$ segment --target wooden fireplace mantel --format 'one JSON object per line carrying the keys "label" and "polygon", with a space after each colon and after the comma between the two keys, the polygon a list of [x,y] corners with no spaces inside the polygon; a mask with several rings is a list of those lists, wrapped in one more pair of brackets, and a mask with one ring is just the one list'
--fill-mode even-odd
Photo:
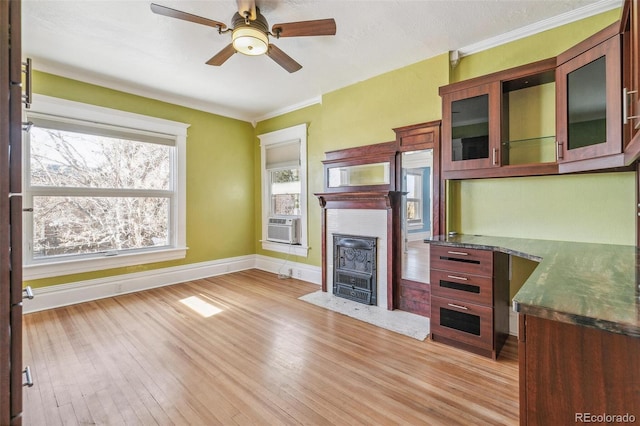
{"label": "wooden fireplace mantel", "polygon": [[[440,234],[444,228],[444,205],[440,196],[444,189],[439,170],[440,146],[440,120],[392,129],[396,134],[396,140],[392,141],[325,152],[325,160],[323,160],[324,176],[323,192],[314,194],[318,199],[321,208],[322,256],[322,290],[327,292],[327,212],[333,209],[355,209],[386,210],[387,239],[379,243],[386,245],[387,283],[387,309],[391,310],[400,307],[403,280],[401,274],[402,250],[402,202],[403,192],[399,191],[402,187],[402,153],[428,149],[433,150],[433,184],[432,188],[433,210],[433,231]],[[344,182],[330,181],[330,169],[357,167],[381,163],[388,164],[389,180],[380,179],[376,173],[370,181],[363,179],[353,181],[347,178]]]}
{"label": "wooden fireplace mantel", "polygon": [[396,191],[381,191],[377,192],[367,191],[365,192],[341,192],[315,193],[314,195],[318,198],[321,208],[326,209],[391,209],[395,198],[402,194]]}

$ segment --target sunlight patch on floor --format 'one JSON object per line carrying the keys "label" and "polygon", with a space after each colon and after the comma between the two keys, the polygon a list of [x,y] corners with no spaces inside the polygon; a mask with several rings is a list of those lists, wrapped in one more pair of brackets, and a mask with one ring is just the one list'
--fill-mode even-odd
{"label": "sunlight patch on floor", "polygon": [[187,298],[179,300],[180,302],[187,306],[202,316],[208,318],[221,312],[223,310],[207,302],[196,296],[192,296]]}

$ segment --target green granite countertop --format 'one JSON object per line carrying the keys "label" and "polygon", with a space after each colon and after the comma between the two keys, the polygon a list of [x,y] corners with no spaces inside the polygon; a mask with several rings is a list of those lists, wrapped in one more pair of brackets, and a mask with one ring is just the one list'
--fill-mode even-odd
{"label": "green granite countertop", "polygon": [[458,235],[450,237],[437,236],[424,242],[453,247],[483,249],[498,251],[540,262],[513,299],[513,308],[516,312],[573,324],[581,325],[632,336],[640,337],[640,290],[639,286],[640,266],[640,251],[634,246],[628,246],[515,238],[466,235]]}

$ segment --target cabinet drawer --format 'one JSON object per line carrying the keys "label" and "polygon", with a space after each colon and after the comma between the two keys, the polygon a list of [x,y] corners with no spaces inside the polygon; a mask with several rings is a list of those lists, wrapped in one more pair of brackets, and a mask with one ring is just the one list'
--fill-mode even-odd
{"label": "cabinet drawer", "polygon": [[448,271],[464,272],[470,274],[486,276],[490,277],[493,276],[493,252],[489,250],[482,250],[461,248],[445,246],[431,245],[430,252],[431,268]]}
{"label": "cabinet drawer", "polygon": [[432,339],[437,341],[439,336],[444,337],[481,348],[493,350],[493,308],[485,306],[481,306],[453,299],[446,299],[435,296],[432,296],[431,303],[431,329]]}
{"label": "cabinet drawer", "polygon": [[492,292],[493,288],[493,281],[491,277],[477,276],[461,272],[443,271],[432,269],[430,275],[431,291],[433,295],[445,298],[467,301],[473,303],[491,306],[493,302]]}

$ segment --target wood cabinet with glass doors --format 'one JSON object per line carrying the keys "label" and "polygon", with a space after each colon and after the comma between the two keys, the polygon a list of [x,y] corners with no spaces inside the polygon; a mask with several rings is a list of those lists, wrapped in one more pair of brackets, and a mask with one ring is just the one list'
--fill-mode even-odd
{"label": "wood cabinet with glass doors", "polygon": [[557,173],[555,147],[555,57],[545,60],[453,84],[439,88],[443,104],[442,154],[444,179],[485,177],[535,175]]}
{"label": "wood cabinet with glass doors", "polygon": [[620,20],[553,58],[445,86],[440,88],[443,104],[443,127],[442,132],[443,174],[445,179],[455,179],[566,173],[627,167],[640,157],[640,36],[637,0],[627,0]]}
{"label": "wood cabinet with glass doors", "polygon": [[557,103],[557,116],[556,120],[559,169],[561,173],[619,167],[624,165],[622,125],[622,76],[621,69],[622,39],[619,33],[619,24],[615,23],[558,56],[558,65],[556,71]]}

